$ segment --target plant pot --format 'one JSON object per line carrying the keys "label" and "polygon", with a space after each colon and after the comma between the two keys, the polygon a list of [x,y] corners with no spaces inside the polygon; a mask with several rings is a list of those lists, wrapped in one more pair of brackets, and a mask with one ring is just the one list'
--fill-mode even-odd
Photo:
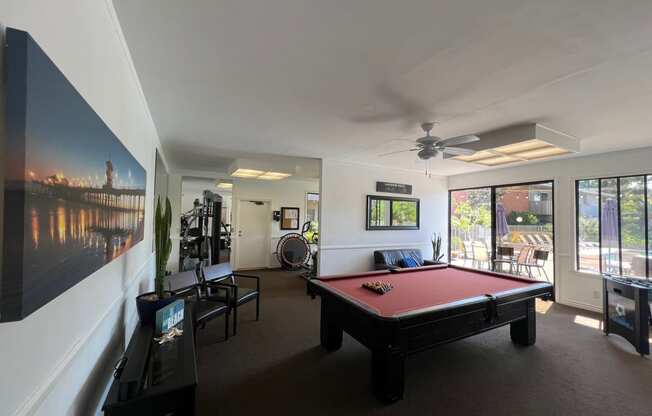
{"label": "plant pot", "polygon": [[149,326],[153,326],[156,318],[156,312],[176,300],[176,297],[168,291],[168,297],[160,299],[156,296],[155,292],[148,292],[137,296],[136,301],[137,311],[142,325]]}

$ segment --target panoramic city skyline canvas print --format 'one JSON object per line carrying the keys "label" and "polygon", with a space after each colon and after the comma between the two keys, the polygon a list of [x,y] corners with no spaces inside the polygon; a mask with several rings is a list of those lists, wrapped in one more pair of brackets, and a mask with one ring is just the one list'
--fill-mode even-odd
{"label": "panoramic city skyline canvas print", "polygon": [[5,173],[5,190],[2,283],[0,291],[0,321],[19,320],[28,315],[129,249],[143,239],[146,174],[144,169],[63,75],[33,39],[25,32],[7,28],[5,39],[6,105],[5,113],[7,161]]}

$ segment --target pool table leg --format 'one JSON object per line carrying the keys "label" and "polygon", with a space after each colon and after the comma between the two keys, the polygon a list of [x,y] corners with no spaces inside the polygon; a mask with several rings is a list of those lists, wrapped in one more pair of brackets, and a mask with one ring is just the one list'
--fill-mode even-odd
{"label": "pool table leg", "polygon": [[404,377],[405,357],[398,353],[387,350],[372,350],[372,389],[373,393],[381,402],[388,403],[393,403],[403,398],[404,390]]}
{"label": "pool table leg", "polygon": [[511,338],[514,343],[526,346],[533,345],[536,341],[536,324],[535,299],[528,299],[526,306],[526,318],[510,323],[510,332]]}
{"label": "pool table leg", "polygon": [[328,302],[322,298],[321,307],[321,319],[320,334],[321,346],[327,350],[332,351],[338,350],[342,346],[343,332],[343,328],[338,324],[333,311],[328,311]]}

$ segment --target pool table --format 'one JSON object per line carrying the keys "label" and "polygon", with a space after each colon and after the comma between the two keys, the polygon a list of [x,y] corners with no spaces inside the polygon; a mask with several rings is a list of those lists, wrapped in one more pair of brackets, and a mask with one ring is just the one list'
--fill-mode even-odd
{"label": "pool table", "polygon": [[[533,345],[536,339],[535,298],[552,296],[552,284],[499,273],[475,270],[449,265],[438,265],[417,268],[324,277],[308,280],[308,294],[321,297],[321,324],[320,335],[322,347],[332,352],[340,348],[344,331],[371,350],[372,361],[371,384],[374,395],[383,402],[391,403],[404,398],[404,363],[409,355],[446,343],[467,337],[509,324],[512,342],[522,345]],[[362,287],[362,283],[374,281],[392,284],[393,290],[381,295]]]}

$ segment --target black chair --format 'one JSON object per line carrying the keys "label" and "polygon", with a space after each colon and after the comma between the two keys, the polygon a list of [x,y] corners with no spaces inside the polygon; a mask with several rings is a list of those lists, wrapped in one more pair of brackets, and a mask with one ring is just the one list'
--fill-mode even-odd
{"label": "black chair", "polygon": [[[233,272],[230,263],[222,263],[202,268],[203,283],[227,287],[231,289],[231,298],[229,304],[233,310],[233,334],[235,335],[237,331],[237,312],[239,307],[244,304],[254,300],[256,301],[256,321],[258,321],[260,316],[260,278],[257,276],[243,274]],[[239,278],[251,279],[255,280],[255,288],[242,287],[238,283]],[[210,296],[221,300],[226,301],[222,294],[217,293]]]}
{"label": "black chair", "polygon": [[168,285],[168,289],[176,296],[190,301],[192,305],[192,315],[195,337],[197,333],[197,327],[204,328],[207,322],[221,315],[225,315],[225,340],[228,340],[229,334],[229,318],[231,307],[231,297],[229,288],[219,286],[208,282],[205,287],[209,287],[216,292],[223,291],[224,293],[220,298],[209,296],[204,292],[202,292],[202,285],[199,284],[195,271],[185,271],[167,276]]}

